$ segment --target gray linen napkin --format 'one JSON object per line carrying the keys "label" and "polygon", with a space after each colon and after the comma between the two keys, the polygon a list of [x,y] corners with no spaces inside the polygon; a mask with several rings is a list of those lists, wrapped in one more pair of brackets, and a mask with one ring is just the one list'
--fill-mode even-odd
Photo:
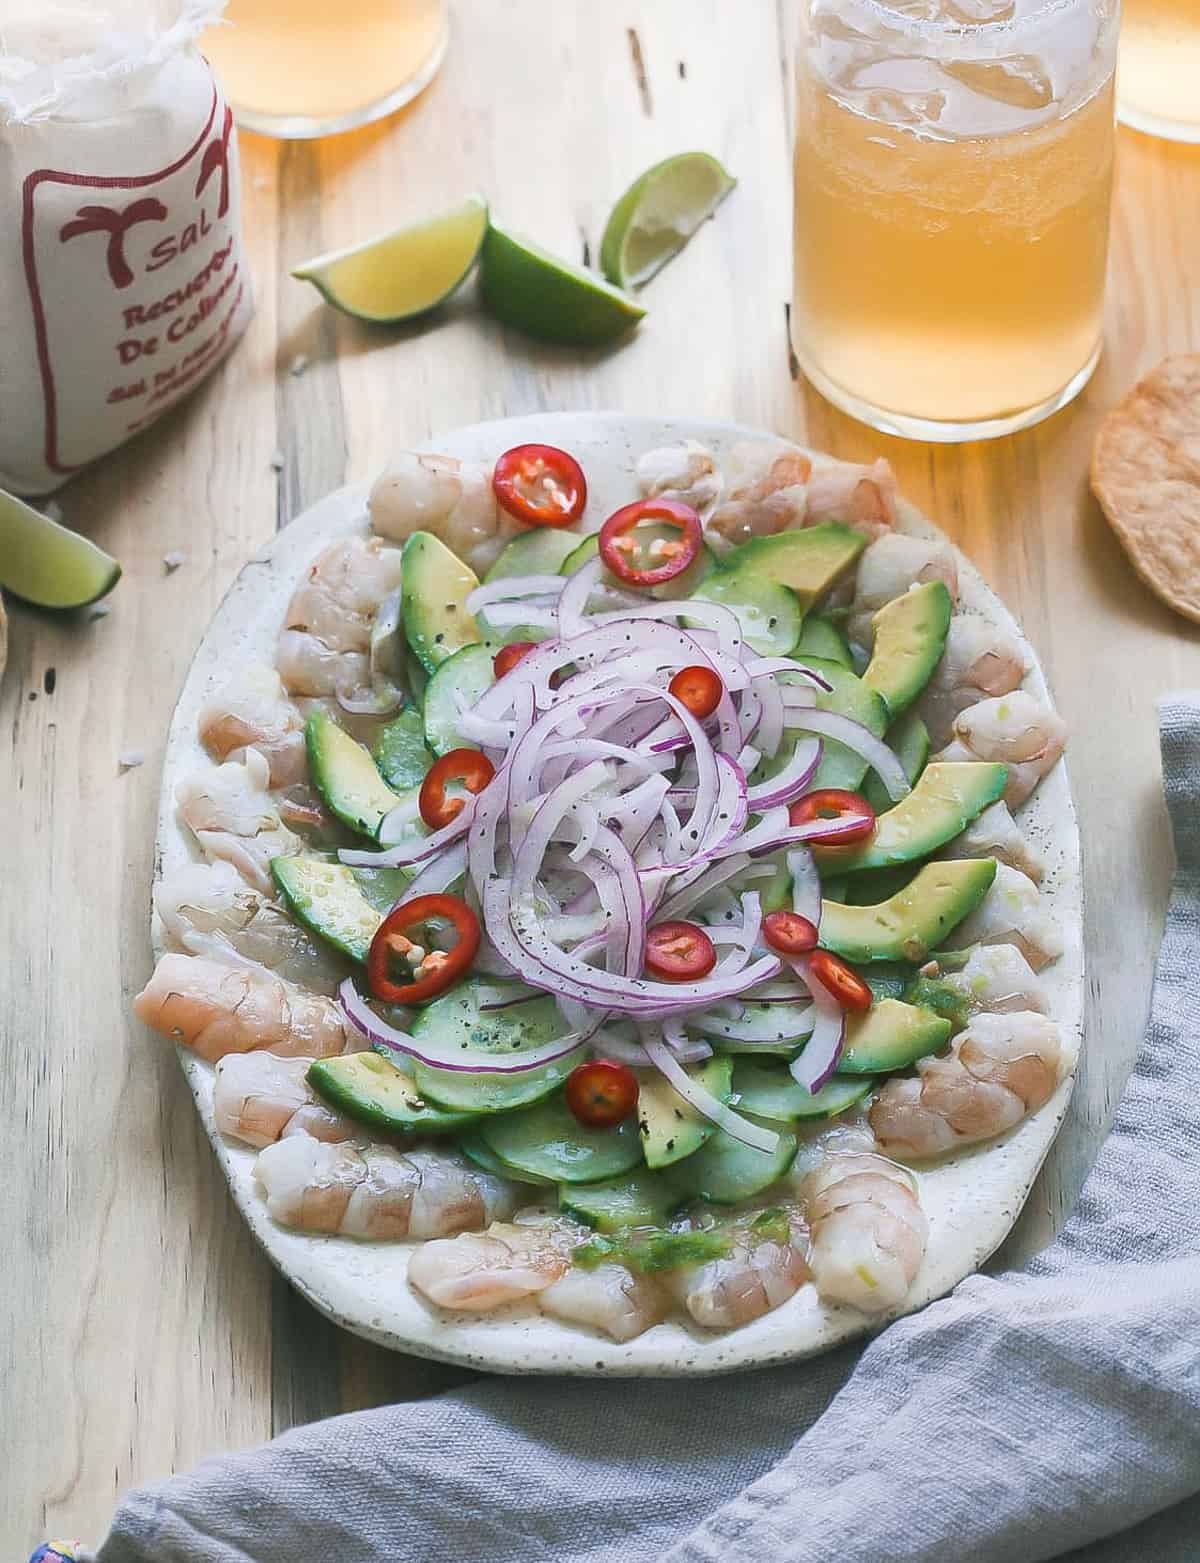
{"label": "gray linen napkin", "polygon": [[359,1413],[293,1431],[260,1450],[224,1457],[124,1500],[96,1563],[325,1563],[461,1563],[640,1563],[961,1563],[1029,1563],[1066,1554],[1089,1563],[1196,1563],[1200,1548],[1200,694],[1169,696],[1160,706],[1165,794],[1175,830],[1178,872],[1158,969],[1149,1033],[1107,1142],[1063,1234],[1023,1272],[967,1279],[946,1299],[892,1326],[870,1344],[787,1369],[695,1383],[491,1379],[431,1400]]}

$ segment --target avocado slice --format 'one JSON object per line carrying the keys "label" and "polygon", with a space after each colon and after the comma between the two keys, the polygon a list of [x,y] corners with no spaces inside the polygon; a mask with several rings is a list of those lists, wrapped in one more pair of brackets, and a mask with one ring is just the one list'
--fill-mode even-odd
{"label": "avocado slice", "polygon": [[474,617],[466,610],[466,599],[480,583],[474,572],[430,532],[418,531],[410,536],[404,546],[402,561],[402,618],[409,645],[425,669],[430,673],[462,647],[479,641],[482,637]]}
{"label": "avocado slice", "polygon": [[927,857],[962,832],[984,809],[1001,797],[1007,784],[1008,768],[1005,764],[982,762],[935,762],[926,768],[907,797],[878,816],[874,835],[857,847],[815,847],[817,862],[841,875],[909,863]]}
{"label": "avocado slice", "polygon": [[379,732],[372,748],[372,755],[383,779],[394,790],[404,790],[420,785],[434,758],[425,745],[423,715],[418,706],[408,705]]}
{"label": "avocado slice", "polygon": [[[714,1131],[714,1126],[686,1103],[660,1073],[639,1072],[639,1092],[637,1108],[637,1122],[646,1164],[652,1168],[668,1166],[689,1156],[699,1149]],[[732,1059],[717,1055],[690,1070],[695,1080],[720,1101],[728,1102],[731,1094]]]}
{"label": "avocado slice", "polygon": [[888,998],[875,1002],[865,1014],[848,1017],[845,1045],[837,1065],[839,1074],[871,1076],[908,1067],[920,1058],[939,1050],[949,1039],[953,1028],[951,1022],[927,1008]]}
{"label": "avocado slice", "polygon": [[980,903],[995,879],[996,861],[991,858],[930,863],[921,868],[910,884],[887,900],[874,905],[854,906],[828,900],[823,901],[820,943],[849,960],[865,963],[882,960],[923,961]]}
{"label": "avocado slice", "polygon": [[874,646],[870,662],[863,676],[865,682],[881,694],[893,719],[911,706],[923,690],[942,655],[953,609],[950,593],[942,580],[934,580],[913,588],[888,603],[873,616]]}
{"label": "avocado slice", "polygon": [[458,730],[460,707],[471,708],[495,681],[494,666],[495,649],[490,643],[465,646],[441,664],[429,682],[424,699],[424,726],[425,742],[434,753],[440,756],[460,747],[478,748],[476,744],[462,737]]}
{"label": "avocado slice", "polygon": [[270,864],[271,873],[287,905],[297,920],[352,960],[365,964],[372,939],[384,915],[400,898],[411,877],[401,869],[354,869],[337,862],[306,856],[273,857]]}
{"label": "avocado slice", "polygon": [[[929,760],[931,742],[927,727],[915,710],[911,709],[890,725],[885,735],[885,740],[899,761],[910,783],[915,785]],[[872,771],[867,777],[862,790],[864,796],[879,815],[893,808],[893,800],[876,773]]]}
{"label": "avocado slice", "polygon": [[925,1006],[949,1022],[956,1032],[966,1026],[973,1012],[973,1005],[967,994],[938,979],[916,975],[906,985],[901,996],[906,1004]]}
{"label": "avocado slice", "polygon": [[829,522],[751,539],[730,551],[723,559],[725,570],[736,573],[747,570],[764,580],[774,582],[791,590],[796,595],[803,615],[850,569],[864,549],[866,540],[862,535],[841,523]]}
{"label": "avocado slice", "polygon": [[844,636],[831,618],[817,614],[809,614],[804,621],[799,642],[793,654],[799,661],[804,662],[810,657],[837,664],[853,671],[853,664],[848,644]]}
{"label": "avocado slice", "polygon": [[307,753],[312,781],[322,800],[332,813],[350,829],[375,839],[384,818],[402,800],[383,779],[369,751],[342,729],[326,711],[319,709],[308,718],[305,730]]}
{"label": "avocado slice", "polygon": [[315,1061],[305,1076],[308,1082],[324,1101],[358,1121],[386,1131],[405,1134],[446,1132],[458,1129],[474,1121],[477,1115],[443,1110],[425,1101],[419,1094],[412,1077],[372,1050]]}

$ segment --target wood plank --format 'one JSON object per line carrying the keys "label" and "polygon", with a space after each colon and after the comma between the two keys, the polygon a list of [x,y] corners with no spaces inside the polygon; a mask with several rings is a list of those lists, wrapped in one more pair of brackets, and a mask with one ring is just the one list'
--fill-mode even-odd
{"label": "wood plank", "polygon": [[[17,1256],[0,1285],[0,1367],[9,1457],[0,1473],[0,1549],[17,1558],[50,1532],[99,1538],[120,1490],[311,1417],[433,1390],[463,1376],[380,1352],[331,1328],[269,1273],[232,1208],[171,1054],[128,1019],[128,1001],[149,970],[146,919],[158,767],[170,708],[194,644],[238,566],[275,528],[343,480],[368,478],[394,448],[468,421],[543,408],[606,407],[733,418],[774,427],[847,456],[889,455],[907,492],[964,545],[1024,620],[1075,732],[1070,756],[1086,834],[1088,946],[1093,954],[1087,1051],[1071,1116],[1006,1257],[1044,1241],[1083,1177],[1140,1037],[1170,864],[1157,785],[1153,697],[1168,686],[1200,682],[1200,631],[1171,616],[1135,581],[1086,492],[1084,469],[1096,421],[1133,378],[1167,352],[1197,347],[1199,297],[1188,260],[1200,251],[1195,155],[1123,134],[1105,364],[1079,404],[1034,433],[1001,443],[938,450],[884,439],[837,414],[790,377],[784,317],[790,286],[790,186],[779,25],[769,6],[732,7],[715,0],[630,0],[618,7],[564,7],[549,0],[461,0],[445,70],[425,97],[386,124],[310,146],[242,137],[247,227],[259,307],[248,338],[216,378],[149,435],[74,483],[61,500],[68,517],[121,557],[127,574],[105,618],[75,622],[12,607],[11,666],[0,692],[0,766],[11,808],[7,895],[0,904],[0,1033],[3,1037],[0,1251]],[[586,355],[533,345],[479,317],[469,291],[429,325],[385,332],[334,316],[286,267],[482,189],[501,220],[576,258],[594,258],[607,209],[630,179],[654,159],[694,145],[716,152],[741,181],[721,215],[648,290],[649,317],[628,345]],[[138,747],[146,764],[121,773],[117,755]],[[188,557],[168,576],[161,557],[176,547]]]}

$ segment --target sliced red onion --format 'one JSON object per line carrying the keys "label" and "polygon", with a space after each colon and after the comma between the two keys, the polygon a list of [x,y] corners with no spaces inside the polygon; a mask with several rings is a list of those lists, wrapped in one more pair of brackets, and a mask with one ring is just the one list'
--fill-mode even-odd
{"label": "sliced red onion", "polygon": [[730,851],[758,853],[809,840],[818,835],[823,841],[852,832],[866,822],[867,815],[848,815],[836,820],[818,819],[796,826],[789,825],[786,808],[780,807],[766,812],[757,825],[744,832],[729,846],[716,849],[710,856],[721,856]]}
{"label": "sliced red onion", "polygon": [[[740,662],[744,645],[740,622],[732,611],[721,604],[691,598],[657,602],[622,616],[626,618],[642,617],[659,620],[670,617],[683,617],[691,620],[693,624],[710,629],[715,633],[721,653]],[[602,626],[612,622],[615,615],[598,615],[596,622]]]}
{"label": "sliced red onion", "polygon": [[818,871],[811,849],[797,848],[787,853],[786,862],[792,885],[792,907],[794,912],[808,920],[819,930],[822,910],[822,888]]}
{"label": "sliced red onion", "polygon": [[823,676],[810,667],[787,657],[763,657],[750,657],[746,663],[746,670],[752,679],[757,679],[766,675],[788,675],[789,679],[796,675],[800,675],[824,691],[831,692],[833,687]]}
{"label": "sliced red onion", "polygon": [[377,612],[371,629],[368,664],[372,683],[393,685],[402,672],[401,660],[396,654],[396,643],[401,621],[402,591],[398,588],[384,599]]}
{"label": "sliced red onion", "polygon": [[792,802],[808,789],[820,764],[822,753],[822,743],[818,738],[796,741],[792,755],[785,765],[773,776],[749,788],[747,798],[749,810],[757,813]]}
{"label": "sliced red onion", "polygon": [[723,944],[732,943],[742,951],[742,965],[748,960],[760,936],[762,925],[762,913],[760,897],[757,891],[749,891],[740,897],[740,908],[742,915],[742,924],[728,923],[708,926],[707,931],[713,942]]}
{"label": "sliced red onion", "polygon": [[[772,1154],[778,1146],[778,1136],[771,1131],[751,1122],[720,1101],[688,1074],[665,1041],[659,1040],[643,1028],[642,1044],[648,1056],[676,1091],[693,1109],[728,1135],[751,1148]],[[663,1036],[678,1038],[686,1045],[680,1024],[669,1019],[663,1026]]]}
{"label": "sliced red onion", "polygon": [[796,1082],[814,1095],[824,1086],[835,1071],[845,1041],[845,1016],[841,1007],[820,981],[813,976],[807,958],[789,958],[788,963],[809,989],[814,1011],[813,1031],[801,1054],[790,1063],[789,1070]]}
{"label": "sliced red onion", "polygon": [[412,880],[405,890],[402,899],[411,900],[425,894],[444,893],[466,873],[467,849],[465,841],[459,840],[432,859]]}
{"label": "sliced red onion", "polygon": [[548,635],[554,634],[558,625],[557,614],[552,604],[540,599],[497,603],[488,608],[485,615],[487,626],[500,631],[526,626],[544,631]]}
{"label": "sliced red onion", "polygon": [[890,748],[860,723],[838,713],[814,709],[810,710],[791,709],[787,723],[790,727],[838,741],[870,765],[876,772],[892,800],[897,803],[912,790],[902,765]]}
{"label": "sliced red onion", "polygon": [[752,686],[759,700],[760,710],[759,720],[755,732],[755,745],[766,757],[772,757],[777,753],[783,738],[785,719],[785,708],[780,688],[772,677],[755,678]]}
{"label": "sliced red onion", "polygon": [[469,594],[466,600],[467,611],[473,615],[490,605],[514,599],[530,597],[545,597],[557,599],[565,583],[563,576],[546,574],[532,574],[521,576],[510,576],[480,585]]}
{"label": "sliced red onion", "polygon": [[635,1067],[649,1067],[651,1062],[644,1049],[639,1043],[622,1039],[605,1030],[599,1030],[592,1039],[592,1046],[595,1056]]}
{"label": "sliced red onion", "polygon": [[577,568],[567,580],[558,599],[557,622],[559,636],[564,639],[581,635],[591,627],[584,616],[592,591],[600,584],[604,568],[603,560],[596,556]]}
{"label": "sliced red onion", "polygon": [[[339,860],[348,866],[401,867],[424,861],[467,834],[475,815],[479,794],[467,799],[462,809],[448,825],[426,836],[403,840],[379,853],[343,849],[339,851]],[[380,828],[381,840],[388,824],[389,814]]]}
{"label": "sliced red onion", "polygon": [[526,1072],[579,1051],[588,1039],[572,1033],[519,1055],[501,1054],[475,1049],[465,1049],[455,1043],[442,1049],[431,1039],[418,1039],[389,1025],[378,1017],[359,993],[350,979],[346,979],[338,990],[337,1002],[351,1024],[374,1046],[415,1058],[429,1066],[464,1073],[514,1074]]}
{"label": "sliced red onion", "polygon": [[405,698],[403,692],[389,681],[380,679],[365,693],[347,692],[339,685],[335,691],[335,698],[339,706],[349,714],[370,717],[384,717],[392,715],[403,707]]}
{"label": "sliced red onion", "polygon": [[727,1020],[707,1012],[694,1018],[690,1023],[706,1034],[724,1040],[778,1046],[783,1043],[800,1042],[810,1035],[815,1023],[815,1013],[812,1003],[797,1006],[793,1014],[782,1014],[783,1005],[768,1005],[766,1015],[752,1015],[736,1020]]}

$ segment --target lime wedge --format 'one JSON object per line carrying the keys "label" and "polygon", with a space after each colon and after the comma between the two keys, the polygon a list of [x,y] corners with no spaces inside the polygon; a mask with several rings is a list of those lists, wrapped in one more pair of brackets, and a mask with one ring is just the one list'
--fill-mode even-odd
{"label": "lime wedge", "polygon": [[491,226],[481,252],[480,275],[484,303],[497,319],[530,335],[553,342],[576,345],[600,345],[614,341],[645,316],[645,309],[594,273],[557,258],[529,240]]}
{"label": "lime wedge", "polygon": [[608,279],[618,287],[641,287],[676,255],[737,184],[716,159],[699,151],[669,157],[643,173],[618,201],[605,228],[600,251],[601,268]]}
{"label": "lime wedge", "polygon": [[293,277],[312,282],[330,304],[348,314],[373,323],[397,323],[428,312],[455,292],[473,268],[487,231],[488,207],[480,196],[471,196],[457,207],[426,220],[355,246],[310,260],[292,270]]}
{"label": "lime wedge", "polygon": [[108,594],[121,576],[120,564],[90,541],[49,519],[15,497],[0,490],[0,586],[37,605],[52,608],[82,607]]}

